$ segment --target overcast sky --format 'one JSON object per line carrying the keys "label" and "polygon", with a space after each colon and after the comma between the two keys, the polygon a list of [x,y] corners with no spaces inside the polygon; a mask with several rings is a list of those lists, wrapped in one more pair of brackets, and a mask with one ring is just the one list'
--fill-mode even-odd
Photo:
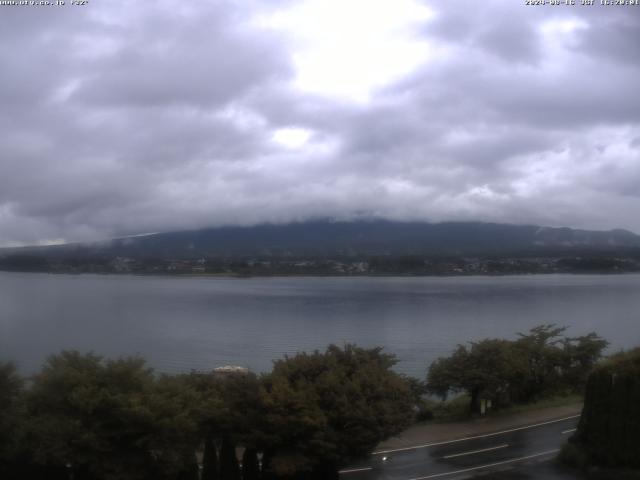
{"label": "overcast sky", "polygon": [[619,227],[640,232],[640,6],[527,6],[520,0],[325,0],[291,1],[223,0],[138,2],[111,0],[89,0],[87,6],[74,6],[67,0],[65,6],[0,6],[0,246],[99,238],[215,225],[289,221],[320,217],[490,221],[604,229]]}

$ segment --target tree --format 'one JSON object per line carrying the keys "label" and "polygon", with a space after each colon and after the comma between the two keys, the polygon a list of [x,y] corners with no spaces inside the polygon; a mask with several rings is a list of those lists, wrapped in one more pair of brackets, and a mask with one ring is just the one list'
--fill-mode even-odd
{"label": "tree", "polygon": [[228,443],[239,444],[250,447],[256,447],[263,442],[263,414],[260,403],[260,381],[254,373],[232,373],[220,376],[216,380],[221,402],[217,409],[216,429],[221,439],[227,438]]}
{"label": "tree", "polygon": [[254,448],[246,448],[243,454],[242,465],[242,476],[243,480],[259,480],[260,476],[259,462],[257,454],[257,450]]}
{"label": "tree", "polygon": [[188,376],[182,375],[174,376],[164,375],[159,377],[147,393],[145,407],[150,415],[148,425],[148,434],[139,440],[142,445],[153,454],[157,476],[161,478],[176,478],[181,479],[198,478],[198,465],[194,454],[201,441],[201,432],[199,424],[200,404],[201,399],[197,391],[192,388],[188,380]]}
{"label": "tree", "polygon": [[323,436],[327,429],[327,419],[311,387],[306,383],[304,384],[280,374],[267,376],[264,380],[264,389],[261,401],[265,408],[266,414],[265,420],[271,433],[267,440],[263,470],[268,475],[272,473],[278,476],[291,476],[300,471],[311,471],[318,459],[329,455],[325,450],[319,451],[321,447],[331,448],[323,442]]}
{"label": "tree", "polygon": [[490,400],[498,406],[510,403],[512,397],[519,388],[526,370],[526,365],[513,343],[506,340],[489,339],[478,342],[472,342],[469,348],[460,344],[450,357],[440,358],[431,365],[428,372],[427,382],[429,391],[444,398],[451,393],[466,392],[470,397],[470,413],[480,413],[480,399]]}
{"label": "tree", "polygon": [[41,372],[34,377],[33,385],[26,396],[29,420],[27,427],[30,444],[39,446],[33,452],[33,462],[43,467],[49,476],[70,466],[76,479],[146,479],[150,477],[161,479],[196,479],[198,472],[194,452],[200,440],[197,419],[198,395],[181,376],[156,378],[141,358],[126,358],[106,361],[97,355],[66,351],[49,358]]}
{"label": "tree", "polygon": [[207,434],[205,440],[204,444],[203,459],[202,480],[219,480],[218,465],[218,455],[214,439],[212,434]]}
{"label": "tree", "polygon": [[564,361],[564,376],[565,380],[574,391],[581,390],[586,384],[587,378],[589,374],[596,365],[602,354],[608,345],[608,342],[600,337],[596,333],[592,332],[583,336],[572,338],[568,338],[563,341]]}
{"label": "tree", "polygon": [[77,477],[94,478],[144,478],[152,460],[149,450],[139,441],[149,435],[149,414],[147,409],[145,395],[153,380],[151,371],[145,367],[142,359],[134,358],[103,362],[102,358],[92,354],[82,355],[78,352],[66,351],[58,355],[50,357],[40,373],[34,377],[33,385],[27,396],[27,409],[30,420],[27,426],[31,444],[39,446],[34,452],[34,461],[50,471],[57,471],[71,465]]}
{"label": "tree", "polygon": [[553,324],[546,324],[534,327],[527,334],[519,333],[519,339],[515,342],[521,350],[523,356],[527,359],[528,367],[526,375],[525,387],[521,393],[521,399],[526,400],[536,399],[546,394],[556,392],[563,388],[562,378],[562,368],[565,363],[566,356],[561,347],[563,340],[562,335],[568,327],[557,327]]}
{"label": "tree", "polygon": [[301,353],[275,362],[272,373],[264,379],[262,398],[269,430],[276,434],[270,439],[268,461],[269,466],[277,475],[290,475],[297,472],[313,472],[324,477],[335,476],[339,463],[367,455],[382,440],[401,431],[413,419],[412,398],[409,386],[403,378],[391,370],[396,361],[394,356],[382,353],[382,348],[364,349],[348,344],[343,349],[331,344],[323,354],[317,351],[312,354]]}
{"label": "tree", "polygon": [[14,365],[10,363],[0,363],[0,478],[18,478],[19,473],[19,459],[21,452],[20,438],[22,434],[21,425],[23,418],[21,399],[23,392],[23,381],[17,373]]}
{"label": "tree", "polygon": [[575,337],[562,337],[568,327],[557,327],[552,324],[538,326],[531,329],[528,334],[519,334],[520,338],[516,342],[517,347],[521,349],[522,355],[526,357],[529,365],[525,385],[525,389],[521,394],[522,399],[526,401],[539,398],[545,395],[567,392],[581,392],[585,385],[587,376],[600,358],[608,342],[593,332],[583,336]]}
{"label": "tree", "polygon": [[220,451],[220,480],[240,480],[240,471],[238,461],[236,455],[236,446],[228,436],[223,439]]}
{"label": "tree", "polygon": [[514,402],[525,402],[537,399],[545,395],[581,391],[588,373],[600,358],[608,343],[593,333],[575,338],[561,337],[567,328],[551,324],[534,327],[526,334],[520,334],[517,340],[486,339],[479,342],[471,342],[469,346],[459,345],[451,356],[437,359],[429,368],[427,379],[427,388],[430,393],[446,398],[449,393],[466,392],[470,397],[470,413],[480,412],[480,399],[491,400],[496,407],[504,406]]}
{"label": "tree", "polygon": [[223,375],[193,372],[185,378],[191,388],[195,389],[199,397],[197,415],[203,438],[210,437],[212,441],[221,442],[224,437],[228,437],[235,443],[240,443],[244,445],[253,446],[260,442],[261,434],[259,427],[263,416],[260,410],[260,381],[254,373],[231,373]]}
{"label": "tree", "polygon": [[611,467],[621,467],[640,468],[640,443],[637,438],[640,431],[640,348],[612,356],[589,374],[587,382],[584,407],[576,433],[571,439],[572,446],[585,456],[586,463]]}

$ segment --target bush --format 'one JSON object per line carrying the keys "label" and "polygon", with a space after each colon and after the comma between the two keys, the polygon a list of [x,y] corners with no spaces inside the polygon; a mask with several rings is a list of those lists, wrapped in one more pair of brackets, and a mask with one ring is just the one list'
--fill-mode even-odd
{"label": "bush", "polygon": [[416,420],[418,422],[424,422],[429,421],[434,419],[434,413],[430,406],[429,402],[422,401],[417,405]]}
{"label": "bush", "polygon": [[418,414],[420,415],[422,412],[426,419],[418,421],[426,421],[431,420],[440,421],[457,420],[467,418],[469,413],[468,405],[470,400],[469,395],[459,395],[449,400],[443,401],[425,400]]}

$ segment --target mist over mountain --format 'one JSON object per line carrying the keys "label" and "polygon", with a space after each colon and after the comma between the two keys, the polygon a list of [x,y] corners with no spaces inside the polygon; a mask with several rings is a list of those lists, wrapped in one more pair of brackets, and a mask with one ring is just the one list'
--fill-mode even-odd
{"label": "mist over mountain", "polygon": [[586,252],[614,252],[640,248],[640,236],[626,230],[592,231],[575,229],[473,222],[449,222],[445,223],[401,222],[378,220],[349,222],[325,220],[318,220],[287,224],[267,224],[245,227],[232,226],[162,233],[120,238],[94,244],[73,244],[42,247],[30,247],[0,251],[0,255],[19,252],[54,257],[83,256],[151,258],[246,257],[256,256],[263,257],[311,256],[318,257],[365,255],[371,256],[384,255],[551,255],[555,253]]}

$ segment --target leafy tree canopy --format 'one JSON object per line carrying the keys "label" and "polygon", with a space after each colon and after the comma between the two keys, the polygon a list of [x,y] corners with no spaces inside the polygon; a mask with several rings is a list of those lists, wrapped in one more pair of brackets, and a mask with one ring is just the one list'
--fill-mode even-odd
{"label": "leafy tree canopy", "polygon": [[348,344],[341,348],[331,344],[325,352],[303,353],[276,361],[272,372],[265,380],[262,395],[270,430],[277,433],[272,445],[276,453],[273,460],[279,473],[318,467],[318,460],[332,465],[367,454],[382,440],[401,431],[412,419],[412,394],[408,384],[402,377],[391,370],[396,361],[394,356],[382,352],[382,348],[366,349]]}
{"label": "leafy tree canopy", "polygon": [[529,401],[545,395],[581,390],[587,375],[601,356],[608,343],[594,333],[575,338],[563,337],[566,327],[558,327],[551,324],[534,327],[527,334],[519,334],[518,340],[489,339],[458,346],[451,356],[437,359],[429,368],[427,378],[427,391],[444,398],[451,393],[465,392],[471,397],[470,408],[472,413],[479,412],[480,399],[491,400],[497,407],[516,402]]}

